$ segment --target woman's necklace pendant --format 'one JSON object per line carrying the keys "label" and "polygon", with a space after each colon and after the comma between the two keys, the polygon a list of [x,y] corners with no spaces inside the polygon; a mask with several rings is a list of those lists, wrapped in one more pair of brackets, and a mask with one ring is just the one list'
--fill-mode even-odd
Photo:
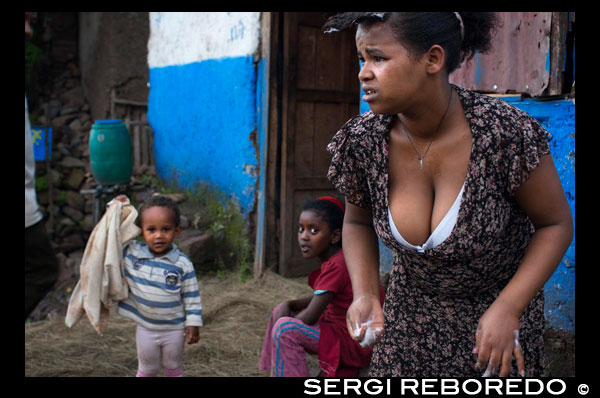
{"label": "woman's necklace pendant", "polygon": [[423,160],[425,156],[426,156],[433,141],[433,140],[439,131],[441,125],[444,120],[449,108],[452,97],[453,92],[451,88],[448,103],[445,111],[439,123],[435,132],[431,138],[423,156],[420,155],[415,146],[405,126],[403,125],[403,129],[414,151],[417,155],[420,163],[420,168],[423,169]]}

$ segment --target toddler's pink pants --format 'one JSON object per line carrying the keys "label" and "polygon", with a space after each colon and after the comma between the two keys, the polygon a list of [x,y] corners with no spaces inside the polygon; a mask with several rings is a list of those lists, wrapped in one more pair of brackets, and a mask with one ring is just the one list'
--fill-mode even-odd
{"label": "toddler's pink pants", "polygon": [[270,318],[266,333],[259,364],[259,369],[263,371],[271,372],[271,376],[282,377],[308,377],[310,376],[306,358],[306,353],[313,354],[317,354],[320,331],[320,327],[318,322],[310,326],[295,318],[291,317],[282,317],[274,322],[274,314],[282,304],[279,304],[273,311]]}
{"label": "toddler's pink pants", "polygon": [[138,359],[138,366],[137,377],[156,377],[162,364],[164,375],[168,377],[183,377],[183,364],[182,364],[184,344],[184,329],[172,330],[151,330],[137,324],[136,336],[136,340]]}

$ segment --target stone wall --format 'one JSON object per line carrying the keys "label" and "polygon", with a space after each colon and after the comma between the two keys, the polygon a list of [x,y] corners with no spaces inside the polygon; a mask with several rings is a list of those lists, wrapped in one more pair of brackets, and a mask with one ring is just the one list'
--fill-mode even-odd
{"label": "stone wall", "polygon": [[[35,70],[35,86],[25,87],[29,106],[31,126],[50,126],[53,131],[51,161],[36,161],[36,188],[38,200],[46,221],[46,226],[61,268],[58,284],[52,294],[62,294],[68,297],[72,283],[77,280],[80,263],[87,240],[94,227],[93,212],[94,194],[82,194],[81,191],[94,189],[96,184],[91,173],[89,158],[89,131],[95,120],[94,114],[106,117],[104,109],[95,113],[89,99],[94,97],[94,92],[102,92],[103,88],[84,89],[78,51],[80,38],[79,13],[38,13],[38,20],[34,28],[34,43],[40,50],[40,57]],[[138,181],[156,174],[153,168],[144,167],[134,171],[134,175],[130,184],[123,188],[125,193],[140,200],[151,194],[152,187]],[[147,64],[144,57],[142,65]],[[104,90],[111,85],[107,83]],[[145,93],[147,88],[144,81]]]}
{"label": "stone wall", "polygon": [[46,218],[46,225],[54,248],[62,268],[66,271],[63,276],[66,280],[77,269],[87,240],[94,226],[93,213],[93,194],[82,194],[80,190],[93,189],[96,185],[90,170],[89,153],[89,131],[94,122],[91,116],[91,109],[84,96],[78,68],[74,65],[55,78],[50,98],[40,98],[38,107],[30,110],[30,118],[33,125],[50,125],[53,130],[52,157],[50,161],[36,162],[36,176],[38,201]]}

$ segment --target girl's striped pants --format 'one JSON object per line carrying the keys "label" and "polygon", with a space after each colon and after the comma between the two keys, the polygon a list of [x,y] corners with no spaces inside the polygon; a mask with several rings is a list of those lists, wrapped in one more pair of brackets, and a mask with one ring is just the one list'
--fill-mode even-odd
{"label": "girl's striped pants", "polygon": [[320,331],[319,323],[310,326],[295,318],[291,317],[282,317],[274,321],[274,315],[282,304],[279,304],[273,311],[269,321],[262,350],[259,366],[259,369],[263,371],[270,371],[271,375],[277,377],[309,377],[309,371],[306,359],[306,353],[313,354],[317,354]]}

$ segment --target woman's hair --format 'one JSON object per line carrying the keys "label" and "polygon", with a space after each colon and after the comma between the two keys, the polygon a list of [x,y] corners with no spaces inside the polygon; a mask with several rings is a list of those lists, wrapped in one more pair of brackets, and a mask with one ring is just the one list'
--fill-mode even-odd
{"label": "woman's hair", "polygon": [[314,212],[318,215],[323,218],[323,220],[329,224],[331,231],[335,231],[337,229],[341,230],[343,225],[344,214],[342,202],[335,198],[329,197],[323,197],[307,201],[301,209],[305,211],[309,210]]}
{"label": "woman's hair", "polygon": [[490,51],[492,37],[499,25],[499,20],[496,14],[489,12],[379,12],[348,12],[334,15],[327,20],[323,28],[328,33],[347,29],[356,24],[368,26],[378,22],[389,23],[398,41],[409,50],[412,56],[417,58],[424,54],[433,45],[437,44],[444,48],[446,55],[446,68],[448,75],[460,66],[464,61],[468,61],[474,56],[475,52],[484,53]]}
{"label": "woman's hair", "polygon": [[169,209],[173,212],[175,228],[180,225],[180,211],[175,201],[165,196],[158,195],[154,195],[140,205],[138,209],[138,217],[136,221],[137,225],[141,227],[142,213],[146,210],[152,207],[164,207]]}

